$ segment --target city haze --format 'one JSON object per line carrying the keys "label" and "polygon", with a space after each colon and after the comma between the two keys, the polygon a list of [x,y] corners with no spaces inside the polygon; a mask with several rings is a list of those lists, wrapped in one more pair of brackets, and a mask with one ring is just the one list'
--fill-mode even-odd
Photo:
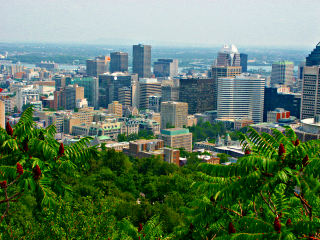
{"label": "city haze", "polygon": [[60,43],[65,42],[107,44],[131,44],[142,43],[156,45],[168,45],[177,46],[181,45],[208,46],[220,45],[224,43],[233,43],[237,45],[274,46],[313,46],[319,42],[320,23],[320,1],[311,0],[301,1],[296,0],[292,1],[282,0],[257,1],[249,0],[244,1],[234,0],[201,0],[196,2],[191,0],[177,1],[162,0],[158,1],[145,1],[141,0],[131,1],[120,0],[116,1],[52,0],[14,0],[8,1],[0,0],[1,5],[0,14],[0,41],[21,42],[51,42]]}

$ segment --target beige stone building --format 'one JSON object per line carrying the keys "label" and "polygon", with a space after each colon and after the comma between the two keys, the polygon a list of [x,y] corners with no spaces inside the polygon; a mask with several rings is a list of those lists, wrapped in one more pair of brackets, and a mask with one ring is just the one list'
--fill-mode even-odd
{"label": "beige stone building", "polygon": [[179,128],[174,128],[170,129],[162,129],[158,139],[160,139],[164,141],[164,146],[166,146],[174,148],[184,148],[186,151],[191,152],[192,150],[192,133],[189,132],[189,129]]}
{"label": "beige stone building", "polygon": [[4,102],[0,100],[0,126],[5,129],[5,104]]}
{"label": "beige stone building", "polygon": [[166,123],[170,123],[171,126],[175,126],[177,128],[183,128],[183,126],[188,126],[188,103],[180,102],[174,102],[168,101],[170,102],[162,102],[161,105],[161,129],[167,128],[166,127]]}
{"label": "beige stone building", "polygon": [[108,113],[110,114],[114,114],[120,117],[122,117],[123,113],[122,112],[122,104],[121,104],[117,101],[113,101],[112,103],[108,104]]}

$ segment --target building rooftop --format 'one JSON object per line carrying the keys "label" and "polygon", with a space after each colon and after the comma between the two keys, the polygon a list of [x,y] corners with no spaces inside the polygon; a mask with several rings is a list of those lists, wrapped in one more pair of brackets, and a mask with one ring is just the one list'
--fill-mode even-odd
{"label": "building rooftop", "polygon": [[187,134],[189,133],[189,129],[183,128],[172,128],[170,129],[163,129],[161,130],[161,134],[166,135],[175,136],[173,135]]}

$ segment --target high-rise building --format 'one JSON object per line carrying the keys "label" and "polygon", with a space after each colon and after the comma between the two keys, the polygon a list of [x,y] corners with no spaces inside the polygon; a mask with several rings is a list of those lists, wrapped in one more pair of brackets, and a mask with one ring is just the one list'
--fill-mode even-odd
{"label": "high-rise building", "polygon": [[156,113],[160,113],[161,109],[161,103],[162,99],[160,95],[150,95],[148,98],[149,105],[148,103],[148,109],[154,111]]}
{"label": "high-rise building", "polygon": [[168,77],[172,78],[177,76],[178,74],[178,59],[158,59],[158,61],[156,62],[154,62],[154,73],[155,77]]}
{"label": "high-rise building", "polygon": [[149,78],[140,78],[138,84],[137,82],[138,89],[139,109],[148,109],[149,105],[149,96],[154,95],[161,95],[161,82],[158,82],[157,79]]}
{"label": "high-rise building", "polygon": [[161,130],[161,134],[159,134],[159,139],[163,140],[164,142],[164,146],[166,146],[174,148],[184,148],[187,152],[191,152],[192,150],[192,133],[189,132],[189,129],[183,128],[172,128],[170,129],[163,129]]}
{"label": "high-rise building", "polygon": [[55,80],[55,91],[58,91],[61,87],[65,87],[71,84],[71,79],[72,81],[71,77],[66,77],[63,75],[55,75],[52,79],[54,82]]}
{"label": "high-rise building", "polygon": [[120,117],[122,117],[123,113],[122,115],[122,104],[121,104],[117,101],[113,101],[112,103],[108,104],[108,113],[110,114],[114,114]]}
{"label": "high-rise building", "polygon": [[214,110],[214,83],[215,85],[214,79],[180,79],[179,101],[188,103],[188,114],[192,114],[199,113],[211,110]]}
{"label": "high-rise building", "polygon": [[232,44],[230,48],[227,44],[224,44],[224,45],[220,50],[218,53],[217,62],[217,66],[240,66],[240,54],[237,49],[235,45]]}
{"label": "high-rise building", "polygon": [[242,72],[247,72],[247,67],[248,55],[244,53],[240,53],[240,65],[242,68]]}
{"label": "high-rise building", "polygon": [[133,45],[133,66],[132,71],[133,73],[137,73],[139,78],[150,78],[151,76],[151,46],[149,45],[144,45],[141,44],[137,45]]}
{"label": "high-rise building", "polygon": [[234,77],[241,74],[242,70],[241,66],[212,66],[210,73],[211,78],[213,81],[213,98],[212,109],[208,109],[211,110],[217,110],[217,96],[218,90],[217,86],[218,82],[218,78],[223,77]]}
{"label": "high-rise building", "polygon": [[160,124],[161,129],[165,129],[168,122],[171,126],[175,126],[177,128],[183,128],[183,127],[188,125],[188,103],[182,102],[162,102],[161,105],[161,126]]}
{"label": "high-rise building", "polygon": [[272,65],[271,82],[271,86],[280,85],[292,86],[293,80],[293,72],[294,66],[293,62],[285,61],[277,61],[279,62],[274,62]]}
{"label": "high-rise building", "polygon": [[307,66],[304,68],[302,92],[301,114],[301,120],[307,118],[314,118],[315,116],[320,114],[320,92],[317,90],[320,89],[320,66],[315,66],[309,67]]}
{"label": "high-rise building", "polygon": [[263,121],[266,122],[267,120],[267,112],[272,111],[277,108],[283,108],[290,112],[290,116],[294,116],[298,119],[300,119],[301,103],[301,94],[299,93],[286,93],[278,92],[278,88],[266,87],[265,86],[264,103],[264,116]]}
{"label": "high-rise building", "polygon": [[166,102],[167,101],[179,101],[179,86],[167,85],[163,85],[161,90],[162,94],[162,101]]}
{"label": "high-rise building", "polygon": [[306,66],[309,66],[320,65],[320,41],[316,46],[316,48],[310,53],[306,59]]}
{"label": "high-rise building", "polygon": [[119,96],[119,89],[125,87],[129,88],[138,81],[138,76],[137,74],[133,74],[117,72],[116,73],[108,74],[103,74],[99,75],[99,107],[102,107],[107,108],[109,103],[113,101],[120,101]]}
{"label": "high-rise building", "polygon": [[128,70],[128,53],[125,53],[117,51],[116,52],[110,53],[110,59],[111,57],[110,64],[110,71],[111,73],[116,72],[127,72]]}
{"label": "high-rise building", "polygon": [[265,85],[265,79],[260,77],[260,75],[251,75],[249,76],[241,75],[236,77],[224,78],[218,78],[218,93],[217,116],[220,119],[237,119],[235,118],[252,119],[256,123],[263,122],[264,91]]}
{"label": "high-rise building", "polygon": [[80,78],[72,78],[71,80],[71,84],[76,84],[80,87],[84,87],[84,98],[86,98],[88,102],[89,106],[91,106],[98,110],[99,106],[99,101],[98,103],[99,98],[98,93],[99,95],[99,82],[98,78],[94,77],[84,77]]}
{"label": "high-rise building", "polygon": [[5,130],[5,104],[4,102],[0,100],[0,127],[4,128]]}
{"label": "high-rise building", "polygon": [[80,87],[76,84],[72,85],[70,85],[63,88],[61,88],[57,91],[54,92],[54,107],[57,111],[61,107],[68,110],[72,110],[76,108],[77,106],[77,100],[82,99],[84,99],[84,87]]}
{"label": "high-rise building", "polygon": [[86,74],[90,77],[99,77],[99,75],[110,71],[109,70],[110,57],[106,56],[100,56],[93,59],[88,59],[86,62]]}

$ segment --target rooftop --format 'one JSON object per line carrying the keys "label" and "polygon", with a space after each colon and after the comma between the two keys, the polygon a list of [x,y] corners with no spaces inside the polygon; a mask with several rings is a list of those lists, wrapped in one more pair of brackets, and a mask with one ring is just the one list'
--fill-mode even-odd
{"label": "rooftop", "polygon": [[170,129],[165,129],[161,130],[161,134],[167,135],[174,136],[174,135],[187,134],[189,133],[189,129],[181,128],[172,128]]}

